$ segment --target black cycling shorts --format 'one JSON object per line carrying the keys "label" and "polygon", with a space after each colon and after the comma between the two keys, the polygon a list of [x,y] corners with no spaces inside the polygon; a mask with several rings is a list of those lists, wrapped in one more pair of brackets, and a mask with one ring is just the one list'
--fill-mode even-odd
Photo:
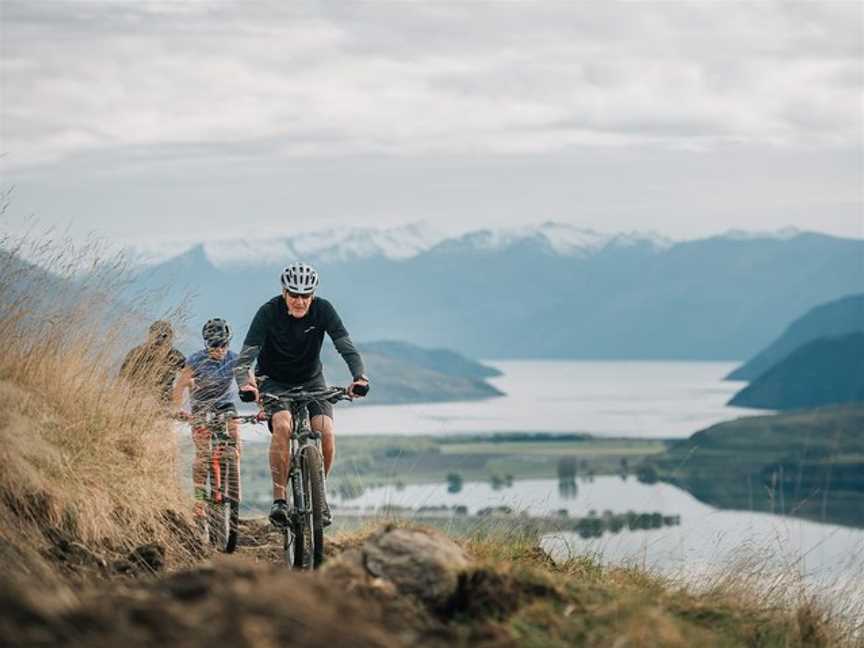
{"label": "black cycling shorts", "polygon": [[[327,388],[323,373],[319,373],[310,380],[299,385],[288,385],[278,382],[267,377],[258,385],[260,393],[267,393],[279,396],[290,390],[301,387],[305,390],[322,390]],[[308,403],[308,407],[310,418],[320,415],[328,416],[333,420],[334,409],[332,404],[326,401]],[[283,402],[265,403],[265,412],[269,420],[273,415],[281,411],[288,410],[291,406]]]}

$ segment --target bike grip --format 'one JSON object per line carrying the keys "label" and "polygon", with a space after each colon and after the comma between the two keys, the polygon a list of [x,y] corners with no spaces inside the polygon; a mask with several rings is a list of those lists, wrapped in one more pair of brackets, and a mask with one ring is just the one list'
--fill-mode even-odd
{"label": "bike grip", "polygon": [[360,396],[367,396],[369,389],[369,384],[365,385],[355,385],[352,390],[353,393]]}
{"label": "bike grip", "polygon": [[242,402],[251,402],[255,401],[255,392],[250,390],[245,391],[241,390],[239,393],[239,397]]}

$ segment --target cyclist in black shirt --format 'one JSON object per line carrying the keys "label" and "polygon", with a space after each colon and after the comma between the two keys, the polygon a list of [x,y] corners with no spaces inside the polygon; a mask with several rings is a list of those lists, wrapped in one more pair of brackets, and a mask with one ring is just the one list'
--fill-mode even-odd
{"label": "cyclist in black shirt", "polygon": [[[259,308],[249,329],[235,369],[235,374],[241,392],[251,392],[257,401],[260,392],[278,395],[293,388],[322,389],[327,386],[323,375],[320,353],[326,331],[347,364],[353,380],[348,388],[349,394],[354,395],[354,387],[369,385],[362,359],[331,302],[313,295],[320,281],[316,269],[304,263],[294,263],[285,268],[281,276],[282,294],[271,299]],[[274,503],[269,517],[277,525],[288,524],[286,485],[290,467],[290,439],[292,424],[290,411],[281,405],[267,403],[266,408],[272,432],[270,458]],[[329,402],[309,404],[311,428],[321,434],[325,474],[329,474],[335,454],[333,407]],[[251,377],[249,369],[256,360],[255,378]],[[329,522],[329,511],[325,511],[325,524]]]}

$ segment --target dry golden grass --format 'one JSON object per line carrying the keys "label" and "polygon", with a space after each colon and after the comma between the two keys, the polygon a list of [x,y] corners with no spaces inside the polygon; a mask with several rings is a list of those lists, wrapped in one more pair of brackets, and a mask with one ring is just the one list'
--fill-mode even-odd
{"label": "dry golden grass", "polygon": [[[7,544],[20,548],[20,554],[43,553],[51,532],[95,550],[122,554],[139,543],[161,542],[178,559],[184,558],[176,529],[186,516],[187,502],[177,480],[175,435],[145,375],[137,385],[117,379],[117,364],[131,343],[141,343],[139,331],[150,323],[124,306],[118,298],[124,275],[122,258],[102,259],[98,245],[79,250],[63,242],[10,241],[0,241],[0,394],[3,415],[0,421],[0,532]],[[23,560],[9,562],[20,570],[36,569]]]}
{"label": "dry golden grass", "polygon": [[861,601],[849,601],[849,609],[838,611],[806,592],[794,575],[768,588],[758,570],[734,568],[703,582],[683,582],[638,568],[602,567],[590,558],[582,557],[554,565],[537,549],[537,540],[496,534],[468,539],[466,546],[481,568],[504,576],[511,592],[539,593],[502,623],[521,646],[687,646],[856,647],[864,646],[860,615]]}

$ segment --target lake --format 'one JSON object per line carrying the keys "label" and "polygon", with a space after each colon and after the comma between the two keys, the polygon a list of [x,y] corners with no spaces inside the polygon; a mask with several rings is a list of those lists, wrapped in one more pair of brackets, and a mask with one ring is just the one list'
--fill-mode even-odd
{"label": "lake", "polygon": [[[721,421],[761,413],[757,410],[726,407],[725,403],[746,383],[723,381],[725,377],[738,363],[719,362],[591,361],[520,361],[486,361],[504,374],[489,381],[506,394],[502,397],[478,401],[383,406],[339,404],[336,416],[338,434],[430,435],[498,432],[503,431],[582,432],[609,437],[684,438],[696,431]],[[246,438],[265,439],[266,433],[260,427],[257,432],[250,429],[243,431]]]}
{"label": "lake", "polygon": [[[446,484],[410,485],[399,491],[393,486],[367,490],[359,498],[340,503],[362,509],[390,504],[415,507],[465,505],[470,511],[503,505],[540,516],[563,509],[576,518],[592,512],[656,512],[681,516],[681,525],[646,531],[624,529],[597,539],[584,539],[573,533],[549,534],[544,539],[544,547],[556,558],[589,553],[604,562],[617,564],[638,563],[670,574],[695,576],[725,569],[749,557],[764,566],[799,575],[802,582],[834,591],[853,589],[864,601],[864,531],[768,514],[719,510],[698,501],[687,492],[668,484],[645,485],[631,479],[603,476],[591,482],[579,481],[575,499],[559,492],[557,480],[517,480],[515,487],[495,490],[486,482],[467,482],[460,493],[448,493]],[[724,406],[743,383],[722,380],[737,364],[725,362],[669,362],[491,361],[504,374],[490,381],[507,396],[482,401],[389,406],[342,404],[337,411],[337,435],[368,434],[412,435],[480,434],[507,431],[550,432],[584,432],[603,437],[684,438],[715,423],[763,412]],[[256,438],[269,438],[261,427]]]}

